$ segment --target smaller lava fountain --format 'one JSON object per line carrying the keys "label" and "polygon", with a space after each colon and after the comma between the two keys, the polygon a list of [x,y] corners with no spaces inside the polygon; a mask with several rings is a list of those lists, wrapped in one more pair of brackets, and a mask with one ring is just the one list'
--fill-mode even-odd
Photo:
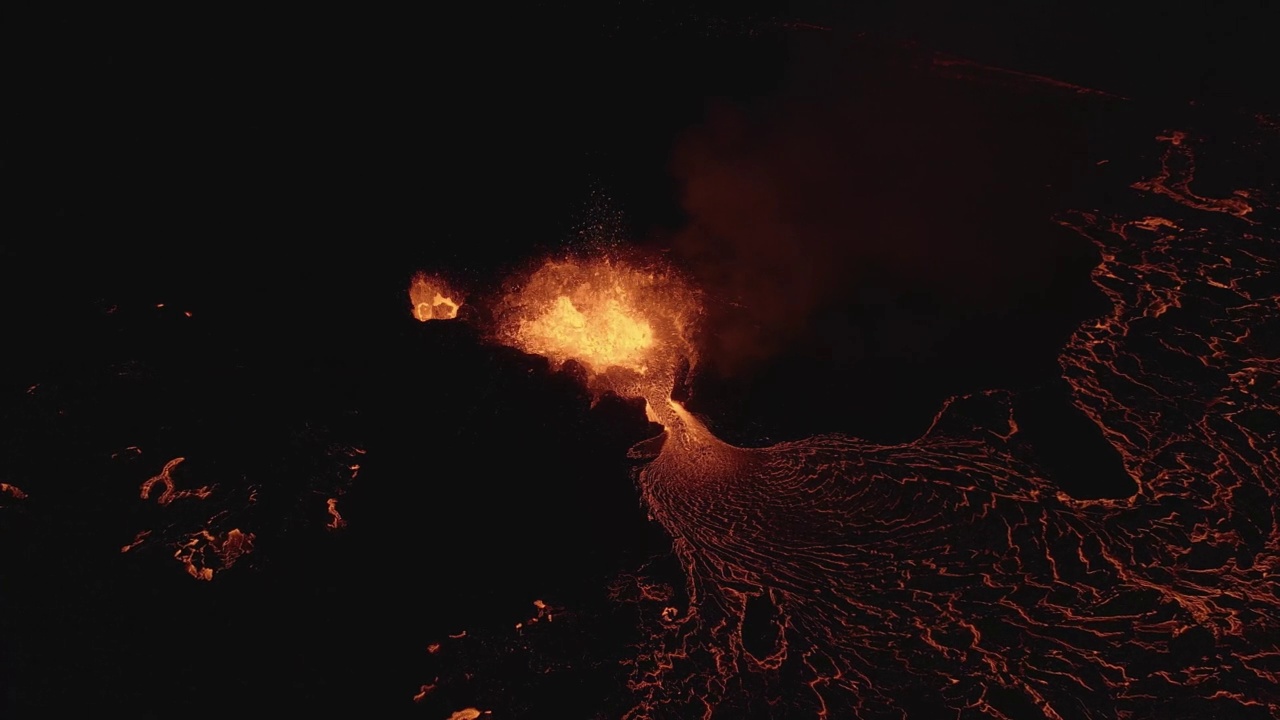
{"label": "smaller lava fountain", "polygon": [[463,301],[454,299],[460,297],[442,279],[418,272],[414,277],[409,289],[412,310],[415,317],[420,321],[443,320],[456,318]]}

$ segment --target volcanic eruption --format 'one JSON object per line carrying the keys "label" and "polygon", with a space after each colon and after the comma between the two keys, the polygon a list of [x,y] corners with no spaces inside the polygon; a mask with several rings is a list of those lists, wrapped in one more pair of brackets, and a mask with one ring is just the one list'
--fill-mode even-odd
{"label": "volcanic eruption", "polygon": [[258,702],[318,716],[759,720],[811,718],[1126,719],[1280,718],[1280,188],[1266,159],[1280,149],[1280,116],[1248,67],[1265,67],[1268,23],[1222,7],[1158,16],[1138,8],[905,6],[902,10],[606,3],[590,9],[462,4],[417,19],[325,13],[179,24],[167,31],[79,16],[57,21],[18,59],[21,153],[9,153],[20,231],[0,245],[11,369],[0,409],[0,717],[75,717],[113,709],[144,718],[229,714]]}
{"label": "volcanic eruption", "polygon": [[[680,360],[695,361],[698,296],[674,271],[607,258],[550,261],[513,286],[496,308],[494,339],[559,363],[580,362],[593,389],[644,398],[650,417],[665,429],[660,450],[636,475],[644,505],[669,536],[686,574],[688,608],[665,607],[632,665],[633,718],[714,717],[749,697],[771,697],[807,717],[915,717],[947,708],[963,717],[1101,718],[1161,715],[1169,702],[1192,703],[1204,716],[1265,717],[1280,711],[1274,639],[1280,605],[1273,582],[1280,542],[1274,507],[1280,465],[1250,414],[1273,408],[1274,365],[1257,346],[1253,326],[1278,307],[1247,280],[1275,267],[1275,260],[1216,238],[1240,234],[1242,192],[1220,201],[1186,192],[1194,165],[1187,142],[1175,142],[1155,179],[1133,187],[1173,199],[1160,216],[1114,217],[1071,212],[1058,221],[1097,245],[1103,260],[1093,277],[1114,303],[1112,314],[1082,324],[1058,358],[1077,405],[1116,447],[1139,491],[1120,500],[1076,500],[1059,491],[1029,459],[1006,391],[976,393],[947,401],[924,436],[902,445],[879,445],[833,434],[753,449],[726,444],[672,397]],[[1208,381],[1195,386],[1172,380],[1160,363],[1198,362]],[[1161,338],[1166,351],[1138,361],[1145,337]]]}

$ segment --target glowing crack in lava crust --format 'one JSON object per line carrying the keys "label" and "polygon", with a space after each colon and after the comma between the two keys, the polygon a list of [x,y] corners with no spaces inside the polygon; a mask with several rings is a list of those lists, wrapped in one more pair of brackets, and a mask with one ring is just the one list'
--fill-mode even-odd
{"label": "glowing crack in lava crust", "polygon": [[[772,717],[935,717],[1020,718],[1280,717],[1280,524],[1276,510],[1280,465],[1275,422],[1280,368],[1274,344],[1280,297],[1265,288],[1280,264],[1277,240],[1252,233],[1242,204],[1262,195],[1250,190],[1219,200],[1192,194],[1193,145],[1176,133],[1153,180],[1133,185],[1135,215],[1120,218],[1070,212],[1057,221],[1095,244],[1102,259],[1092,277],[1114,306],[1110,314],[1081,324],[1058,358],[1077,408],[1093,420],[1119,454],[1139,490],[1120,500],[1076,500],[1060,492],[1029,460],[1006,393],[995,391],[949,400],[924,436],[904,445],[884,446],[832,435],[752,449],[727,445],[670,397],[678,357],[692,353],[693,295],[666,293],[658,276],[612,261],[549,263],[509,296],[498,314],[500,340],[557,362],[577,358],[603,387],[644,397],[665,431],[660,452],[637,475],[643,502],[669,535],[686,574],[688,607],[672,608],[670,590],[640,593],[650,631],[630,663],[635,703],[627,718],[737,717],[752,703]],[[764,647],[743,629],[753,615],[771,631]]]}
{"label": "glowing crack in lava crust", "polygon": [[419,273],[412,279],[409,291],[411,306],[414,317],[423,322],[456,318],[461,304],[456,295],[442,279]]}

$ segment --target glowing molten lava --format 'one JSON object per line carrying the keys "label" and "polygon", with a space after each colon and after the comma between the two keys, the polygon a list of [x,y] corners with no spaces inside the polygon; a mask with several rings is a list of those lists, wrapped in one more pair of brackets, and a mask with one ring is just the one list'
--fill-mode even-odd
{"label": "glowing molten lava", "polygon": [[644,397],[653,406],[665,406],[680,361],[695,359],[690,335],[700,308],[695,293],[670,270],[611,259],[547,262],[504,298],[497,311],[499,340],[530,353],[544,356],[558,364],[571,359],[581,363],[590,374],[594,388],[613,390],[624,395]]}
{"label": "glowing molten lava", "polygon": [[[605,297],[586,300],[583,305],[589,309],[584,313],[567,294],[557,297],[544,312],[534,319],[523,322],[520,331],[531,352],[550,356],[578,356],[585,365],[597,371],[613,367],[623,367],[642,374],[646,372],[645,355],[654,344],[652,327],[627,303],[625,287],[615,286],[604,291]],[[591,293],[590,286],[583,285],[581,289]]]}
{"label": "glowing molten lava", "polygon": [[192,497],[199,499],[204,499],[210,496],[211,490],[205,486],[192,490],[176,490],[171,474],[176,467],[185,461],[185,457],[176,457],[166,463],[159,474],[150,478],[142,484],[140,491],[140,497],[145,500],[149,499],[152,491],[157,484],[163,485],[163,489],[157,500],[160,505],[166,505],[177,499]]}
{"label": "glowing molten lava", "polygon": [[205,581],[212,581],[215,571],[228,569],[242,556],[252,552],[256,535],[234,528],[220,536],[206,529],[193,533],[178,545],[173,557],[181,562],[191,577]]}
{"label": "glowing molten lava", "polygon": [[420,321],[425,322],[431,320],[451,319],[455,318],[462,303],[454,298],[458,296],[440,279],[419,272],[412,280],[409,291],[413,314]]}

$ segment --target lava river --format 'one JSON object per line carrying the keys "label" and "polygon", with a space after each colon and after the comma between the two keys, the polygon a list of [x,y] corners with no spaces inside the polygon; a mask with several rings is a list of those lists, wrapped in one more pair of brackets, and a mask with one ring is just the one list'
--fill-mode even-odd
{"label": "lava river", "polygon": [[948,401],[925,436],[905,445],[887,446],[827,435],[751,450],[725,444],[671,397],[676,358],[692,359],[693,295],[671,277],[612,262],[548,264],[514,292],[501,313],[500,340],[559,361],[578,359],[599,387],[642,397],[666,431],[637,478],[644,503],[670,536],[687,576],[688,607],[665,608],[631,666],[636,705],[627,717],[907,717],[1020,718],[1273,717],[1280,715],[1280,593],[1276,589],[1280,543],[1275,506],[1280,459],[1276,449],[1277,295],[1264,289],[1276,271],[1277,242],[1259,232],[1263,203],[1244,190],[1221,200],[1191,191],[1195,159],[1186,134],[1157,137],[1165,155],[1157,175],[1132,187],[1135,205],[1152,213],[1126,218],[1074,212],[1058,219],[1097,245],[1102,259],[1093,278],[1114,304],[1112,313],[1079,326],[1059,357],[1077,407],[1093,420],[1120,454],[1139,491],[1122,500],[1075,500],[1062,493],[1029,462],[1006,393],[994,391]]}

